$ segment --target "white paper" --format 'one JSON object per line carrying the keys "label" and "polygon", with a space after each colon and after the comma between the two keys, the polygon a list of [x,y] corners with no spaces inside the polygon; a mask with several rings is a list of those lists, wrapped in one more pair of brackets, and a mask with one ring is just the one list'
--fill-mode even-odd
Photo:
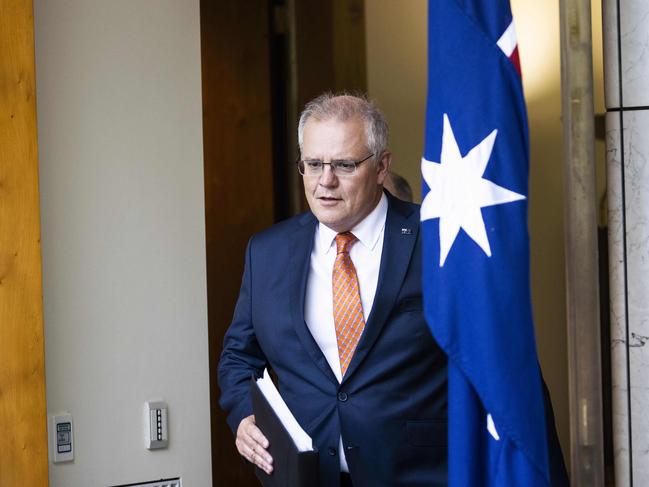
{"label": "white paper", "polygon": [[295,418],[276,388],[265,368],[263,377],[255,380],[260,390],[267,400],[288,432],[296,446],[299,452],[309,451],[313,451],[313,445],[311,437],[304,431]]}

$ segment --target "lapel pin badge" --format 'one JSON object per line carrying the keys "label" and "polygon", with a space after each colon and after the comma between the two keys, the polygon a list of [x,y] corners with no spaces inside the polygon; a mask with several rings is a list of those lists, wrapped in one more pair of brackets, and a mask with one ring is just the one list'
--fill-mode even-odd
{"label": "lapel pin badge", "polygon": [[412,234],[412,230],[409,228],[402,228],[401,230],[401,234],[404,235],[408,235]]}

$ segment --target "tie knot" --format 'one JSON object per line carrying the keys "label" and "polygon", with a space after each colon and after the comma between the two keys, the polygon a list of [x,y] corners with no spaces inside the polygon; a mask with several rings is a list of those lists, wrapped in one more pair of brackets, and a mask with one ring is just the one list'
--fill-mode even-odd
{"label": "tie knot", "polygon": [[337,254],[344,253],[348,253],[352,245],[357,241],[357,237],[350,232],[343,232],[345,233],[340,233],[336,235]]}

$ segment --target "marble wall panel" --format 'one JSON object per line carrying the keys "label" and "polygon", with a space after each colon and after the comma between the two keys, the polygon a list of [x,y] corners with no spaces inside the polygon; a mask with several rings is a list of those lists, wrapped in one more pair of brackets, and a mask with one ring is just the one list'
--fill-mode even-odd
{"label": "marble wall panel", "polygon": [[602,25],[604,64],[605,104],[607,109],[619,107],[619,78],[618,45],[617,2],[613,1],[602,1]]}
{"label": "marble wall panel", "polygon": [[[606,116],[606,134],[608,178],[609,238],[609,266],[611,313],[611,348],[614,450],[616,486],[649,485],[649,408],[649,111],[644,107],[649,107],[649,2],[645,0],[619,0],[620,14],[618,18],[617,1],[603,1],[606,106],[608,110],[623,108],[622,117],[619,111],[609,111]],[[622,101],[619,92],[620,76],[622,85]],[[621,52],[621,73],[619,67],[618,52]]]}
{"label": "marble wall panel", "polygon": [[[632,454],[633,481],[634,485],[649,485],[649,416],[646,412],[649,408],[649,109],[640,111],[624,112],[623,119],[625,143],[625,184],[627,283],[629,330],[628,350],[630,358],[631,394]],[[645,14],[649,17],[649,3]]]}
{"label": "marble wall panel", "polygon": [[623,107],[649,106],[649,2],[645,0],[620,0],[620,19],[622,63]]}
{"label": "marble wall panel", "polygon": [[624,243],[622,180],[620,138],[620,120],[619,113],[609,112],[606,116],[607,177],[609,250],[609,280],[611,335],[612,395],[612,418],[616,485],[625,486],[630,484],[629,426],[626,322],[626,310],[625,299],[626,293],[624,264],[625,260]]}
{"label": "marble wall panel", "polygon": [[615,452],[616,486],[649,485],[649,417],[646,413],[649,408],[649,136],[649,110],[623,112],[624,158],[621,151],[620,112],[607,113],[607,139],[610,289],[611,303],[611,343],[614,446]]}
{"label": "marble wall panel", "polygon": [[620,107],[618,40],[621,42],[623,105],[627,107],[649,106],[649,2],[645,0],[620,0],[620,14],[619,22],[621,35],[618,39],[618,18],[617,1],[602,1],[602,12],[604,53],[605,103],[608,109]]}

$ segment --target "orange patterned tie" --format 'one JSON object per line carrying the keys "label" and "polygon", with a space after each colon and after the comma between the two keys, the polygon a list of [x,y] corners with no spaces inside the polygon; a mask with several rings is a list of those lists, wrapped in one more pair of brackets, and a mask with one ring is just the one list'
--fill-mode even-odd
{"label": "orange patterned tie", "polygon": [[336,235],[337,254],[334,265],[332,281],[333,285],[333,313],[342,375],[344,375],[350,362],[365,325],[357,275],[355,267],[349,255],[350,248],[358,240],[350,231]]}

